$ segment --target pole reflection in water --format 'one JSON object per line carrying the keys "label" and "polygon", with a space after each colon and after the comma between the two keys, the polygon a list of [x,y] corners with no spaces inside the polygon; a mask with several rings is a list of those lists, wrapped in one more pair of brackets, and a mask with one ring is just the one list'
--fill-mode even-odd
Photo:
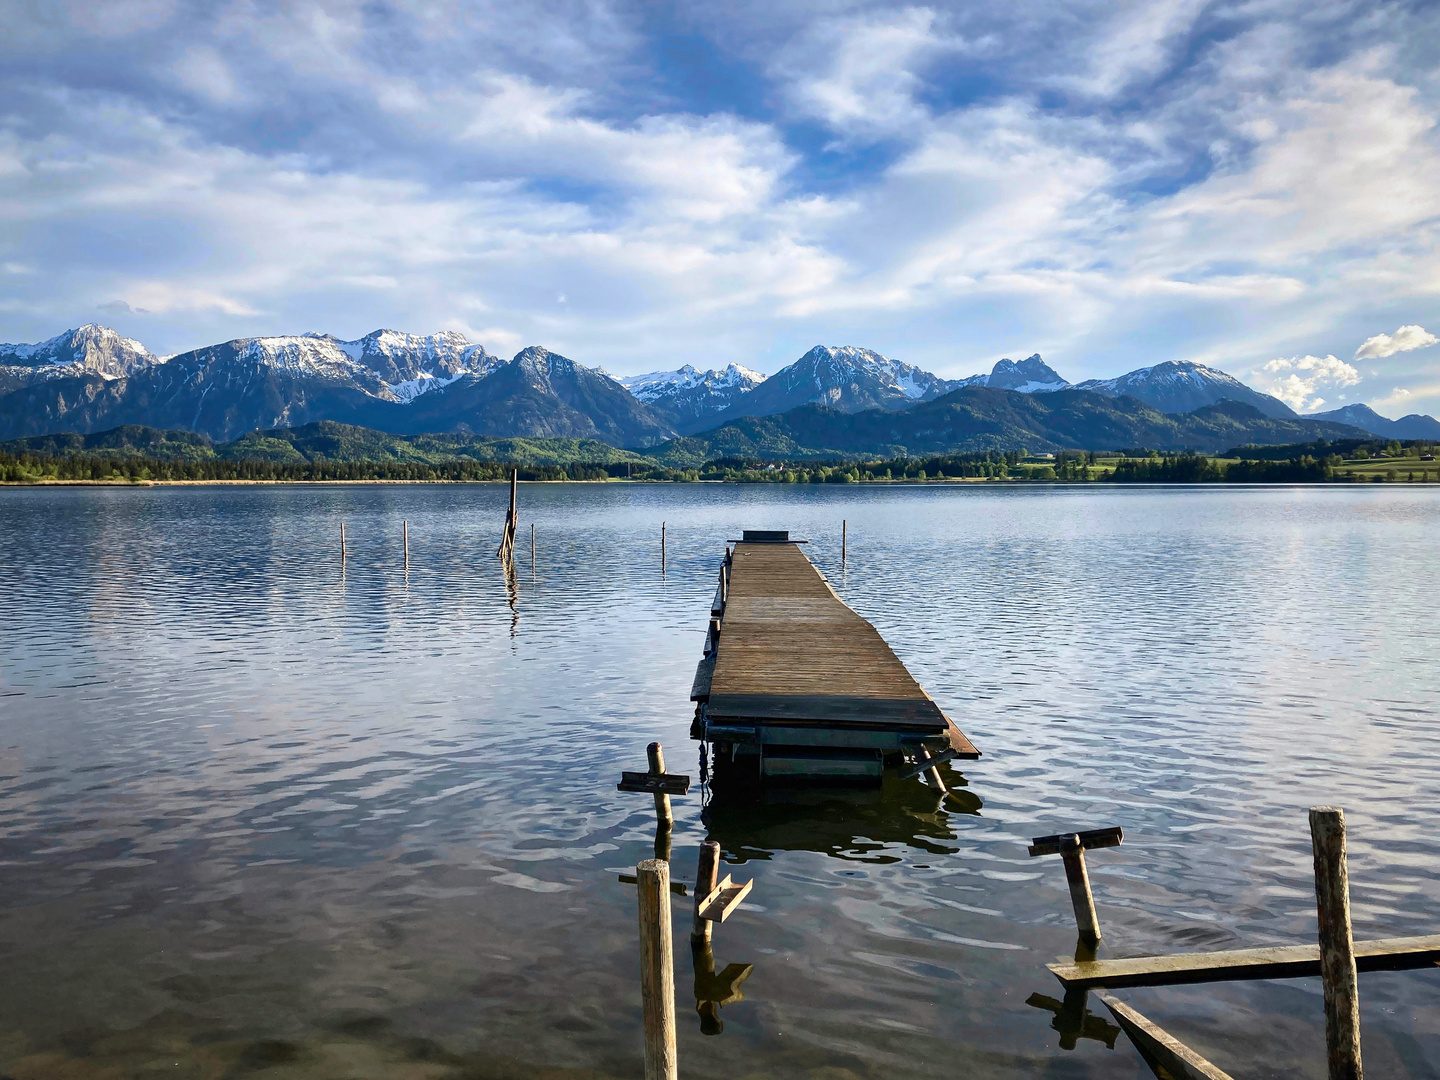
{"label": "pole reflection in water", "polygon": [[730,963],[717,976],[712,943],[708,941],[691,941],[694,976],[694,990],[697,1012],[700,1018],[702,1034],[709,1036],[719,1035],[723,1030],[723,1023],[718,1016],[720,1008],[744,1000],[744,996],[739,987],[753,972],[754,964]]}

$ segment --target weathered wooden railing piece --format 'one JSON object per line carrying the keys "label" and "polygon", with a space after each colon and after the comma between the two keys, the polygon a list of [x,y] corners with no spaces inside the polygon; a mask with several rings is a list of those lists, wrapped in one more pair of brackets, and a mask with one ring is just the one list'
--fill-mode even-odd
{"label": "weathered wooden railing piece", "polygon": [[1058,854],[1062,856],[1081,941],[1092,945],[1102,940],[1084,857],[1085,850],[1119,846],[1123,841],[1123,829],[1117,826],[1108,828],[1068,834],[1060,834],[1034,838],[1029,849],[1030,857]]}
{"label": "weathered wooden railing piece", "polygon": [[1104,991],[1097,991],[1096,995],[1112,1014],[1158,1077],[1161,1069],[1173,1080],[1233,1080],[1230,1076],[1131,1007]]}
{"label": "weathered wooden railing piece", "polygon": [[[1321,953],[1317,945],[1267,947],[1206,953],[1188,953],[1130,958],[1051,963],[1047,966],[1066,987],[1119,988],[1322,976]],[[1358,972],[1412,970],[1440,965],[1440,934],[1353,942],[1354,956]]]}

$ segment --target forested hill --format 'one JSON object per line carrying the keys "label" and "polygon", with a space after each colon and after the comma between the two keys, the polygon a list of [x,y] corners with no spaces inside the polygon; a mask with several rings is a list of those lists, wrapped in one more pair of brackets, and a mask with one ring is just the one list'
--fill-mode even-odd
{"label": "forested hill", "polygon": [[1024,448],[1033,452],[1146,446],[1161,450],[1192,450],[1209,453],[1241,444],[1273,444],[1370,437],[1360,428],[1330,422],[1269,417],[1249,405],[1226,400],[1187,413],[1164,414],[1132,397],[1110,398],[1092,391],[1070,390],[1033,394],[972,385],[898,413],[876,409],[847,414],[820,405],[807,405],[776,416],[740,419],[705,433],[665,443],[642,452],[671,466],[687,467],[718,458],[802,459],[910,456]]}
{"label": "forested hill", "polygon": [[16,455],[89,456],[117,459],[142,458],[163,461],[260,461],[286,465],[338,461],[431,464],[460,461],[501,462],[523,465],[553,465],[579,462],[596,463],[649,462],[635,454],[594,440],[519,438],[485,438],[455,434],[404,436],[323,420],[298,427],[252,432],[230,443],[215,443],[204,435],[131,425],[87,435],[67,433],[22,438],[0,443],[0,451]]}

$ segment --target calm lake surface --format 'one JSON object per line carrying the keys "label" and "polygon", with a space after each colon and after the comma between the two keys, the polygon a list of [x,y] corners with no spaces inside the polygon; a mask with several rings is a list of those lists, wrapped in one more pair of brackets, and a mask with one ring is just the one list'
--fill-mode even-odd
{"label": "calm lake surface", "polygon": [[[507,491],[486,485],[0,490],[0,1077],[638,1077],[642,1073],[636,895],[618,876],[654,853],[651,799],[614,790],[621,770],[643,768],[647,741],[662,741],[671,771],[700,774],[688,695],[725,539],[745,528],[790,528],[846,601],[870,621],[985,755],[946,776],[960,793],[944,804],[918,781],[704,812],[701,786],[676,801],[673,877],[691,881],[700,840],[720,840],[729,872],[756,882],[750,901],[715,933],[716,965],[754,964],[718,1035],[703,1035],[693,1005],[688,896],[675,903],[680,1070],[685,1077],[1138,1077],[1151,1075],[1100,1004],[1072,1050],[1052,1024],[1060,988],[1043,964],[1075,949],[1074,925],[1059,859],[1028,859],[1030,836],[1120,823],[1126,843],[1089,859],[1107,956],[1314,941],[1316,923],[1306,808],[1321,802],[1346,807],[1358,938],[1440,931],[1440,547],[1440,501],[1434,488],[739,487],[610,485],[522,486],[519,576],[510,584],[494,554]],[[1239,1077],[1324,1077],[1322,995],[1316,979],[1125,991],[1119,995]],[[1376,1077],[1440,1077],[1440,971],[1362,975],[1363,1054]],[[401,520],[409,520],[412,568],[401,571]],[[840,519],[849,519],[849,565],[839,567]],[[352,557],[340,573],[339,522],[347,524]],[[660,522],[668,522],[669,562],[660,573]]]}

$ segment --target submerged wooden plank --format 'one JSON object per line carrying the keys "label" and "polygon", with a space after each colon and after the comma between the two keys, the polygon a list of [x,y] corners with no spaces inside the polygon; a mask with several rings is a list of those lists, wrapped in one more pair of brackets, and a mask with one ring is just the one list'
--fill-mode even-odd
{"label": "submerged wooden plank", "polygon": [[1103,991],[1096,991],[1096,995],[1112,1014],[1158,1076],[1159,1072],[1153,1068],[1158,1064],[1174,1080],[1233,1080],[1230,1076],[1131,1007]]}
{"label": "submerged wooden plank", "polygon": [[[1057,963],[1046,965],[1067,988],[1116,988],[1244,980],[1313,977],[1320,976],[1319,945],[1298,945],[1215,952]],[[1415,969],[1440,964],[1440,934],[1354,942],[1357,967],[1360,972]]]}

